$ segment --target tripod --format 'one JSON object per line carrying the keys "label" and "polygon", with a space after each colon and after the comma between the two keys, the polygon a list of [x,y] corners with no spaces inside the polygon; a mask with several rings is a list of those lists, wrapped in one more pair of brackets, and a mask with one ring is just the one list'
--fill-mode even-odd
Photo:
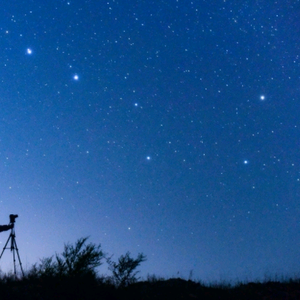
{"label": "tripod", "polygon": [[[15,278],[17,278],[16,269],[16,258],[15,253],[16,251],[17,255],[21,271],[23,276],[24,276],[24,273],[18,249],[16,241],[16,237],[14,227],[14,223],[10,224],[12,225],[11,232],[7,241],[0,256],[0,261],[1,259],[3,254],[6,249],[10,249],[13,253],[14,274]],[[10,239],[11,241],[10,247],[7,247]]]}

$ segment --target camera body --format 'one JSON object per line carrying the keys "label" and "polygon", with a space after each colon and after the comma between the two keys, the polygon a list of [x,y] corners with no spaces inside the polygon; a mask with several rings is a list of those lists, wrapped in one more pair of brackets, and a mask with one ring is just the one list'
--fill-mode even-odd
{"label": "camera body", "polygon": [[10,223],[15,223],[15,219],[19,216],[16,214],[11,214],[9,215]]}

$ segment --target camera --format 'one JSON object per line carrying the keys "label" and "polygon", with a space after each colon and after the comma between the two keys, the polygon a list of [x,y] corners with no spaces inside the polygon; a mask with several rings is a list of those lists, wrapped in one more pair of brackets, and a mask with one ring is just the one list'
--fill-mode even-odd
{"label": "camera", "polygon": [[10,223],[15,223],[15,219],[19,216],[15,214],[11,214],[9,215],[10,221]]}

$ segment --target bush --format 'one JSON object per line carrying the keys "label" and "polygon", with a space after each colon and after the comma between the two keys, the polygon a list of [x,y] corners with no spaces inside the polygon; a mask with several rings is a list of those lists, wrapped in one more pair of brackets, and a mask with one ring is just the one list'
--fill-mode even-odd
{"label": "bush", "polygon": [[90,276],[96,278],[96,268],[101,265],[101,260],[103,259],[104,255],[101,249],[101,245],[96,246],[94,243],[86,244],[87,238],[81,238],[76,242],[74,246],[70,244],[65,244],[63,253],[60,255],[56,254],[53,260],[53,256],[48,258],[43,258],[39,265],[34,264],[28,275],[30,277],[49,277],[62,276],[67,277]]}
{"label": "bush", "polygon": [[140,253],[138,255],[136,259],[130,257],[130,252],[127,252],[123,257],[123,255],[119,258],[117,263],[113,261],[109,257],[107,260],[109,267],[113,274],[113,279],[116,284],[121,287],[127,286],[127,285],[135,282],[139,279],[136,276],[138,272],[134,270],[140,265],[140,263],[146,260],[146,256],[144,254]]}

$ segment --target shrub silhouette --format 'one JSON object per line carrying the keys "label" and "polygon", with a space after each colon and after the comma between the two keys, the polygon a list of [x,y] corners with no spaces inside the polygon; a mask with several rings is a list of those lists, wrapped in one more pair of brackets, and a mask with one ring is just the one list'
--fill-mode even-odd
{"label": "shrub silhouette", "polygon": [[121,287],[127,286],[127,285],[135,282],[139,279],[136,276],[139,271],[135,271],[135,270],[140,264],[142,262],[146,260],[146,256],[144,254],[140,253],[138,255],[136,259],[135,259],[130,256],[130,252],[127,252],[123,257],[123,255],[118,259],[118,263],[111,260],[111,257],[107,259],[107,264],[108,262],[109,268],[113,274],[113,279],[118,286]]}
{"label": "shrub silhouette", "polygon": [[40,259],[40,264],[38,265],[35,263],[29,271],[27,275],[27,277],[31,278],[46,277],[52,277],[56,275],[57,275],[57,271],[55,265],[53,261],[53,257],[48,257],[50,258],[46,258]]}
{"label": "shrub silhouette", "polygon": [[75,246],[68,244],[65,245],[64,250],[61,257],[56,254],[56,262],[58,270],[60,274],[64,274],[68,276],[73,276],[91,274],[96,276],[96,268],[101,265],[101,261],[104,255],[101,249],[101,245],[96,246],[95,244],[85,244],[87,237],[79,239],[76,243]]}
{"label": "shrub silhouette", "polygon": [[96,268],[102,264],[101,261],[104,257],[104,255],[101,249],[101,245],[96,246],[94,243],[86,244],[88,237],[78,239],[75,245],[65,244],[63,253],[60,255],[56,254],[53,260],[53,256],[48,258],[43,258],[38,266],[35,263],[29,273],[29,276],[41,277],[53,277],[57,276],[74,277],[90,276],[96,278]]}

